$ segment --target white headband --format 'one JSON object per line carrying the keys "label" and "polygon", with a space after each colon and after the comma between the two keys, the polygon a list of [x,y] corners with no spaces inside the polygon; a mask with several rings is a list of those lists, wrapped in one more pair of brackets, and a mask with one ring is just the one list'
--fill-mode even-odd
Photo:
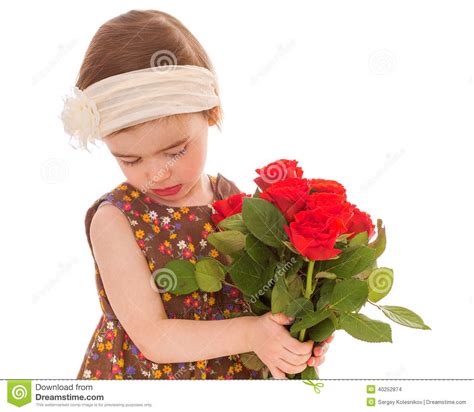
{"label": "white headband", "polygon": [[220,100],[217,94],[217,84],[214,74],[206,68],[190,65],[167,65],[147,68],[128,72],[108,77],[90,85],[84,91],[74,86],[74,95],[64,98],[64,108],[61,114],[65,132],[72,137],[77,138],[82,148],[87,148],[87,143],[102,138],[115,131],[144,122],[173,114],[198,112],[210,109],[220,104]]}

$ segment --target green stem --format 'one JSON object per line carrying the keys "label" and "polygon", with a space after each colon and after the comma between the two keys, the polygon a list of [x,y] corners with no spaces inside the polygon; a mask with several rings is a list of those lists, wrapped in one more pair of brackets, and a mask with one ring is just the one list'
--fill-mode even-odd
{"label": "green stem", "polygon": [[[304,295],[304,297],[310,300],[311,296],[312,286],[312,280],[315,261],[314,260],[310,260],[308,266],[306,280],[306,287]],[[304,336],[306,331],[306,329],[304,329],[300,331],[299,335],[299,339],[301,342],[304,340]],[[315,280],[315,286],[318,280],[318,279]]]}

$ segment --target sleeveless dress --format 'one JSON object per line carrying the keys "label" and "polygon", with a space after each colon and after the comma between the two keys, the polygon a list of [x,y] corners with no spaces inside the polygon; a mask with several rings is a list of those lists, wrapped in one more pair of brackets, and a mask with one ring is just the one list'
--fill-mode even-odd
{"label": "sleeveless dress", "polygon": [[[158,203],[127,182],[123,182],[96,200],[86,213],[85,224],[87,239],[92,253],[92,246],[89,233],[92,217],[102,203],[111,203],[121,211],[127,218],[138,245],[148,262],[150,273],[173,259],[186,259],[195,264],[198,258],[209,256],[219,259],[222,263],[227,264],[226,259],[206,240],[209,233],[218,230],[211,219],[212,209],[211,204],[204,206],[172,207]],[[96,285],[102,312],[99,322],[91,338],[76,379],[222,379],[226,380],[239,379],[263,379],[262,371],[254,371],[245,367],[238,354],[223,357],[180,363],[155,363],[145,357],[131,339],[113,311],[102,282],[97,263],[94,259]],[[200,321],[226,319],[238,316],[247,316],[252,315],[250,306],[244,301],[241,291],[234,287],[224,284],[222,290],[215,292],[203,292],[198,290],[190,294],[177,296],[167,292],[160,294],[168,319],[188,319]],[[216,201],[240,192],[235,183],[218,173],[216,177],[208,174]],[[225,281],[232,284],[230,276],[227,272]]]}

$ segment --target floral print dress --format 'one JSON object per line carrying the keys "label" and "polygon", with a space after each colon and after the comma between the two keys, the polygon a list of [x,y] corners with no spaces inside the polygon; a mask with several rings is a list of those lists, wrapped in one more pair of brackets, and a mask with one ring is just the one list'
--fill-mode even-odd
{"label": "floral print dress", "polygon": [[[113,203],[127,218],[138,245],[146,259],[151,273],[173,259],[186,259],[195,264],[198,258],[209,256],[219,259],[223,263],[227,263],[224,256],[207,241],[207,236],[217,229],[210,217],[213,211],[211,205],[183,207],[171,207],[158,203],[127,182],[123,182],[113,189],[96,200],[87,212],[85,220],[86,234],[92,252],[92,246],[89,233],[91,220],[98,207],[104,203]],[[219,379],[227,380],[238,379],[262,379],[262,371],[254,371],[244,367],[239,354],[211,359],[204,359],[192,362],[158,364],[147,359],[131,339],[113,311],[102,282],[98,266],[94,259],[96,285],[102,312],[100,319],[87,347],[77,379]],[[203,292],[199,290],[190,294],[177,296],[167,292],[160,295],[168,317],[176,319],[189,319],[198,321],[227,319],[233,317],[251,315],[251,310],[239,289],[225,284],[219,292]],[[214,200],[219,200],[240,192],[234,183],[218,173],[217,176],[208,175],[214,192]],[[228,273],[225,281],[233,283]]]}

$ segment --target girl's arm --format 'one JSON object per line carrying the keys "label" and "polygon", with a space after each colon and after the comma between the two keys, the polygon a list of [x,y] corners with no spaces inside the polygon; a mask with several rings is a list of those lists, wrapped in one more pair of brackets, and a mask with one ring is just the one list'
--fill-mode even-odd
{"label": "girl's arm", "polygon": [[146,259],[137,244],[126,217],[114,205],[103,205],[95,213],[90,226],[90,235],[93,251],[107,296],[115,314],[134,343],[147,359],[157,363],[172,363],[196,361],[252,351],[251,340],[257,317],[249,316],[229,319],[204,321],[177,319],[168,319],[159,292],[152,288],[153,280]]}

